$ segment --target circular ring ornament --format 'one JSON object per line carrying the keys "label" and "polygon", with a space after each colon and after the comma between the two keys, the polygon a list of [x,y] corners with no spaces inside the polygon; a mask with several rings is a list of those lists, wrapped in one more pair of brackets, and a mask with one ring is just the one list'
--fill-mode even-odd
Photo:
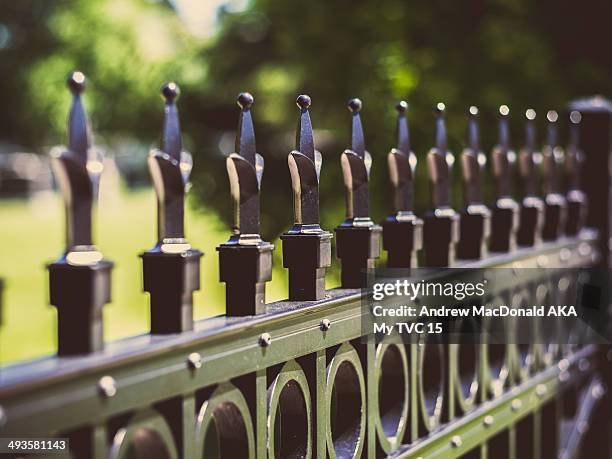
{"label": "circular ring ornament", "polygon": [[164,417],[158,412],[152,409],[146,409],[135,414],[126,426],[119,429],[114,436],[112,442],[109,454],[109,459],[178,459],[177,451],[170,427]]}
{"label": "circular ring ornament", "polygon": [[[408,357],[404,345],[400,343],[390,343],[386,336],[381,343],[377,346],[375,356],[375,370],[374,374],[376,391],[374,399],[376,405],[371,408],[375,410],[376,428],[380,445],[386,453],[393,451],[399,447],[402,443],[406,429],[409,423],[408,419],[409,405],[409,371]],[[400,397],[404,400],[392,399],[381,400],[381,397]],[[386,413],[381,413],[382,409]]]}
{"label": "circular ring ornament", "polygon": [[[218,457],[232,459],[236,457],[242,457],[255,458],[255,444],[252,420],[247,402],[241,391],[231,383],[221,383],[211,395],[200,407],[196,422],[196,430],[195,434],[197,457],[204,458],[210,457],[209,449],[214,450]],[[216,432],[215,441],[209,436],[209,432]]]}
{"label": "circular ring ornament", "polygon": [[366,400],[365,383],[362,366],[356,350],[349,343],[345,343],[340,346],[327,366],[326,391],[325,397],[326,409],[326,439],[328,452],[330,459],[355,459],[361,457],[366,435]]}
{"label": "circular ring ornament", "polygon": [[[302,368],[294,359],[285,364],[268,389],[268,410],[267,425],[269,458],[293,458],[297,457],[310,459],[312,455],[311,404],[310,392],[306,376]],[[303,422],[300,426],[296,425],[298,417],[303,417]],[[283,416],[287,416],[288,423],[283,422]]]}

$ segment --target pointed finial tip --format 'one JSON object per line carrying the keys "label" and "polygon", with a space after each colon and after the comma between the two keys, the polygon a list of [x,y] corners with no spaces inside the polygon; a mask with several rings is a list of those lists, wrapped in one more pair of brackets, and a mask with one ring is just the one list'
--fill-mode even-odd
{"label": "pointed finial tip", "polygon": [[536,117],[536,112],[534,109],[530,108],[526,110],[525,115],[527,120],[531,121],[535,119]]}
{"label": "pointed finial tip", "polygon": [[176,100],[180,94],[180,89],[178,85],[174,82],[166,82],[161,88],[161,92],[163,96],[167,102],[172,102]]}
{"label": "pointed finial tip", "polygon": [[475,117],[478,115],[479,111],[479,109],[475,106],[470,106],[468,110],[468,115],[472,116],[470,117]]}
{"label": "pointed finial tip", "polygon": [[238,106],[242,109],[250,109],[250,108],[254,102],[254,99],[252,95],[248,92],[243,92],[239,94],[237,98],[237,102]]}
{"label": "pointed finial tip", "polygon": [[311,100],[310,96],[302,94],[297,97],[296,102],[297,106],[301,109],[305,110],[310,108],[311,104]]}
{"label": "pointed finial tip", "polygon": [[356,113],[360,111],[362,107],[362,101],[358,98],[352,98],[348,103],[348,108],[351,112]]}
{"label": "pointed finial tip", "polygon": [[401,114],[406,113],[408,109],[408,105],[407,102],[402,100],[403,101],[398,102],[396,106],[396,108],[397,112]]}
{"label": "pointed finial tip", "polygon": [[499,108],[499,114],[503,117],[505,117],[509,115],[510,111],[509,107],[506,105],[501,105]]}
{"label": "pointed finial tip", "polygon": [[441,115],[445,113],[444,112],[446,108],[444,103],[440,102],[438,103],[437,103],[434,109],[434,113],[437,115]]}
{"label": "pointed finial tip", "polygon": [[68,86],[73,94],[79,94],[85,89],[86,79],[85,75],[79,71],[75,71],[68,76],[67,82]]}
{"label": "pointed finial tip", "polygon": [[572,111],[570,114],[570,119],[571,123],[576,125],[580,123],[582,118],[582,116],[580,112],[576,111]]}
{"label": "pointed finial tip", "polygon": [[549,110],[547,113],[547,119],[550,123],[554,123],[557,122],[558,118],[558,113],[554,110]]}

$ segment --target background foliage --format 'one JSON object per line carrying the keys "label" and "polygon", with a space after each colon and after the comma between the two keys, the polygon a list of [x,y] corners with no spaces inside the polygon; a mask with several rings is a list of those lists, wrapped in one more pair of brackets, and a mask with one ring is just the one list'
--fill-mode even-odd
{"label": "background foliage", "polygon": [[[256,96],[254,111],[260,153],[266,158],[263,198],[263,234],[271,239],[290,225],[291,205],[286,157],[292,146],[297,110],[293,104],[296,94],[307,93],[313,97],[312,115],[324,161],[322,177],[323,221],[330,228],[342,219],[343,196],[339,186],[339,153],[347,146],[349,116],[344,106],[351,96],[362,97],[367,147],[374,156],[372,205],[374,216],[380,220],[389,210],[384,157],[393,144],[394,104],[399,99],[409,100],[413,147],[421,160],[433,138],[431,108],[437,100],[447,103],[450,146],[459,154],[464,136],[466,106],[473,104],[481,106],[484,148],[488,151],[495,140],[495,111],[502,102],[512,108],[514,141],[518,148],[522,139],[522,114],[526,107],[562,109],[569,99],[589,93],[612,93],[612,55],[609,51],[609,21],[612,5],[605,0],[581,2],[544,0],[470,0],[461,2],[404,0],[303,2],[296,0],[252,0],[244,11],[219,10],[217,33],[205,41],[190,35],[169,4],[130,0],[22,0],[1,6],[0,23],[10,40],[0,53],[0,87],[7,109],[0,116],[0,139],[37,149],[61,139],[68,100],[62,83],[67,73],[77,67],[91,77],[87,103],[101,142],[121,149],[118,139],[133,138],[147,145],[154,143],[160,122],[160,100],[155,96],[161,81],[174,78],[184,88],[181,108],[187,146],[196,154],[195,189],[201,205],[217,210],[227,221],[230,211],[222,154],[230,153],[237,112],[233,101],[238,91],[249,90]],[[418,210],[428,206],[424,166],[419,167]]]}

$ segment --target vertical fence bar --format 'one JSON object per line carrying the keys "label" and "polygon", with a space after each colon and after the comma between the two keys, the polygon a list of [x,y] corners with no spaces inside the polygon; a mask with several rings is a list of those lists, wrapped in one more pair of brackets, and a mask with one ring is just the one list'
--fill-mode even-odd
{"label": "vertical fence bar", "polygon": [[448,267],[454,264],[456,250],[455,246],[459,238],[459,216],[451,206],[451,169],[454,159],[453,155],[448,151],[446,131],[444,117],[445,107],[444,103],[438,103],[435,108],[436,122],[435,147],[430,150],[427,156],[428,168],[430,178],[432,202],[432,209],[427,212],[424,218],[424,239],[425,267]]}
{"label": "vertical fence bar", "polygon": [[161,150],[154,150],[149,154],[148,163],[157,197],[158,207],[158,242],[153,248],[142,254],[144,290],[150,293],[151,311],[151,333],[158,334],[177,333],[193,329],[193,292],[200,288],[200,259],[203,253],[192,248],[185,238],[184,229],[184,196],[192,165],[191,155],[183,151],[176,100],[181,92],[177,84],[171,82],[164,85],[161,90],[165,101],[165,111],[162,136]]}
{"label": "vertical fence bar", "polygon": [[394,214],[386,218],[382,225],[383,231],[383,248],[388,251],[387,267],[392,268],[410,268],[416,266],[416,252],[422,248],[422,229],[423,221],[416,216],[413,211],[414,199],[414,177],[417,160],[416,156],[411,150],[407,115],[408,105],[405,101],[400,101],[396,107],[398,114],[396,132],[397,146],[391,150],[387,158],[390,178],[393,189]]}
{"label": "vertical fence bar", "polygon": [[296,137],[296,149],[288,155],[288,163],[291,176],[294,206],[294,226],[281,236],[283,252],[283,264],[289,271],[289,300],[294,301],[318,300],[324,297],[325,289],[325,271],[331,264],[331,245],[332,233],[324,230],[320,227],[319,210],[319,179],[322,162],[322,154],[315,149],[310,114],[311,98],[306,95],[300,95],[296,101],[300,112]]}
{"label": "vertical fence bar", "polygon": [[547,114],[548,125],[547,130],[547,142],[543,149],[544,184],[545,192],[545,202],[544,223],[542,231],[542,240],[549,241],[555,240],[560,236],[561,232],[565,225],[567,206],[565,196],[561,193],[560,184],[560,172],[564,159],[564,151],[558,146],[557,131],[558,113],[551,109]]}
{"label": "vertical fence bar", "polygon": [[482,184],[486,162],[486,156],[480,148],[478,127],[477,122],[478,108],[472,105],[468,111],[468,145],[461,154],[461,162],[463,177],[465,206],[461,213],[460,226],[460,236],[457,248],[458,259],[479,259],[487,254],[490,231],[490,210],[484,205]]}
{"label": "vertical fence bar", "polygon": [[523,189],[523,198],[521,202],[520,217],[520,222],[517,234],[517,241],[520,246],[533,246],[541,241],[541,231],[543,222],[544,210],[544,203],[539,196],[538,177],[538,168],[535,160],[537,140],[536,139],[536,129],[535,125],[536,113],[534,109],[527,109],[525,114],[526,118],[525,135],[525,146],[520,153],[519,158],[519,169],[522,181]]}
{"label": "vertical fence bar", "polygon": [[586,226],[599,229],[600,266],[609,267],[612,260],[610,253],[612,246],[610,239],[612,235],[612,214],[610,210],[612,199],[612,182],[610,168],[610,157],[612,153],[612,103],[601,96],[596,96],[591,98],[573,101],[570,105],[570,110],[579,112],[582,116],[579,131],[579,145],[585,156],[584,166],[581,173],[583,188],[587,196],[587,207]]}
{"label": "vertical fence bar", "polygon": [[361,276],[364,269],[374,268],[375,261],[380,255],[380,240],[382,228],[374,223],[369,216],[369,179],[372,159],[370,153],[366,151],[360,113],[363,103],[358,99],[351,99],[348,105],[351,116],[351,148],[344,151],[341,156],[341,163],[346,191],[346,220],[335,229],[337,240],[336,252],[342,266],[341,275],[341,284],[343,288],[361,288]]}
{"label": "vertical fence bar", "polygon": [[75,72],[68,78],[68,84],[73,96],[68,126],[68,149],[56,148],[51,152],[53,171],[64,199],[66,210],[66,249],[64,255],[57,261],[48,266],[50,303],[58,309],[58,354],[63,356],[88,353],[101,350],[103,346],[102,306],[110,301],[112,263],[103,259],[101,254],[92,242],[92,208],[102,163],[90,146],[90,128],[81,99],[81,94],[85,87],[85,76],[80,72]]}
{"label": "vertical fence bar", "polygon": [[242,316],[262,313],[265,309],[265,283],[272,278],[272,252],[275,246],[262,240],[259,234],[260,214],[260,190],[264,167],[264,158],[256,152],[255,137],[251,109],[254,99],[250,93],[240,93],[237,102],[241,110],[236,141],[236,153],[232,153],[227,159],[226,163],[234,209],[234,223],[232,229],[232,234],[227,242],[217,247],[219,254],[220,280],[226,283],[226,315],[231,316]]}
{"label": "vertical fence bar", "polygon": [[508,122],[510,110],[505,104],[499,107],[499,140],[492,153],[492,163],[496,184],[496,199],[492,211],[490,248],[491,252],[506,252],[514,250],[516,246],[516,232],[518,228],[518,205],[512,197],[512,174],[516,160],[516,154],[510,148],[510,136]]}

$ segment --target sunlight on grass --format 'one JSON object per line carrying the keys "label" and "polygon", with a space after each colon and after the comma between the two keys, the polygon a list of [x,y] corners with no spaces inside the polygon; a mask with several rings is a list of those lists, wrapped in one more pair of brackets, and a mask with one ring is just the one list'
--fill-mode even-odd
{"label": "sunlight on grass", "polygon": [[[0,260],[0,274],[5,280],[3,323],[0,333],[0,364],[28,359],[56,352],[56,310],[48,304],[48,282],[45,264],[57,258],[63,249],[63,214],[62,203],[57,195],[48,193],[31,200],[18,200],[0,201],[0,239],[4,243]],[[104,307],[105,340],[112,340],[149,330],[149,312],[148,297],[142,290],[142,264],[138,255],[154,245],[156,213],[154,194],[151,189],[102,197],[97,214],[94,239],[104,255],[115,263],[112,278],[112,303]],[[201,264],[201,290],[194,295],[194,315],[196,319],[224,313],[225,286],[219,282],[218,259],[215,247],[228,238],[228,231],[213,213],[195,210],[187,205],[186,220],[186,234],[193,246],[204,252]],[[279,258],[281,246],[277,243],[273,279],[267,286],[267,302],[286,298],[286,277]]]}

